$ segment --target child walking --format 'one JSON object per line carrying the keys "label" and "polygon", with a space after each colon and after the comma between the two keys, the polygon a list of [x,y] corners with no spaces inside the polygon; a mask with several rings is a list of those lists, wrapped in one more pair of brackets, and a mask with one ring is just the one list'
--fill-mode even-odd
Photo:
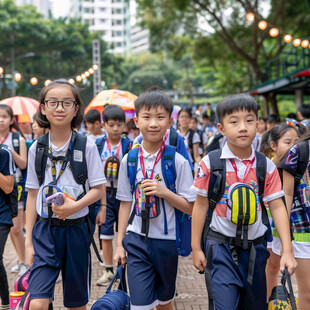
{"label": "child walking", "polygon": [[[0,129],[0,142],[6,145],[10,148],[16,167],[15,174],[15,180],[17,183],[19,192],[18,211],[18,215],[13,220],[13,227],[11,228],[10,235],[11,239],[17,254],[18,260],[17,264],[12,267],[11,272],[22,274],[26,272],[27,268],[25,254],[25,239],[23,231],[24,195],[25,187],[22,172],[27,166],[27,149],[25,139],[21,136],[19,128],[14,118],[13,111],[9,106],[0,103],[0,118],[2,122]],[[18,146],[20,152],[17,152],[15,146]],[[13,133],[11,129],[19,131],[14,133]]]}
{"label": "child walking", "polygon": [[[10,208],[8,204],[8,200],[6,195],[11,193],[13,189],[14,182],[13,169],[13,160],[10,152],[8,148],[0,144],[0,211],[0,276],[0,286],[1,310],[9,310],[9,289],[7,275],[3,261],[3,255],[5,246],[10,229],[13,225],[11,215]],[[1,127],[1,121],[0,124]]]}
{"label": "child walking", "polygon": [[[284,194],[281,188],[281,182],[275,165],[261,153],[255,152],[251,144],[256,134],[258,126],[258,105],[253,98],[245,94],[227,96],[217,105],[216,112],[219,132],[226,137],[227,141],[222,150],[214,151],[225,169],[224,180],[219,183],[225,188],[217,204],[214,199],[214,193],[219,187],[218,181],[219,167],[214,167],[214,161],[209,160],[211,153],[204,157],[200,164],[192,189],[197,195],[197,199],[194,205],[192,221],[192,238],[193,264],[198,270],[206,272],[206,281],[208,289],[209,301],[214,302],[215,309],[243,309],[260,310],[267,309],[265,268],[269,253],[266,248],[266,234],[269,224],[267,216],[263,215],[264,207],[260,201],[267,202],[283,245],[280,266],[282,272],[286,266],[291,274],[295,271],[296,265],[292,250],[287,213],[281,198]],[[206,233],[205,254],[201,248],[201,238],[203,229]],[[265,181],[258,177],[262,173],[258,169],[263,161],[265,165]],[[263,197],[258,197],[261,191],[258,187],[263,187]],[[205,227],[206,220],[211,224]],[[214,176],[217,177],[213,185]],[[209,202],[208,196],[212,197]]]}
{"label": "child walking", "polygon": [[[40,92],[40,108],[37,113],[37,120],[39,125],[50,130],[47,134],[39,138],[31,147],[29,151],[28,172],[26,186],[29,190],[28,195],[26,213],[26,252],[27,262],[31,269],[29,281],[30,300],[30,309],[48,309],[49,303],[53,298],[54,286],[60,271],[62,271],[63,283],[64,306],[70,309],[85,309],[89,299],[91,267],[90,246],[92,229],[89,227],[87,215],[89,211],[88,206],[102,197],[102,192],[105,192],[105,179],[104,174],[96,146],[74,130],[82,122],[84,108],[77,87],[62,78],[52,82]],[[64,202],[60,205],[43,203],[52,188],[56,186],[62,190]],[[87,172],[87,180],[85,184],[76,181],[74,167],[86,160]],[[43,139],[47,139],[47,150],[43,149],[47,165],[42,159],[39,166],[36,157],[42,150]],[[101,210],[97,216],[97,224],[103,223]],[[85,143],[82,149],[78,148],[78,141]],[[47,185],[48,193],[42,188]],[[40,167],[43,175],[38,173]],[[40,148],[36,147],[40,141]]]}
{"label": "child walking", "polygon": [[102,129],[101,123],[100,112],[94,109],[92,109],[88,111],[88,112],[85,116],[85,123],[87,130],[89,133],[86,137],[95,143],[97,139],[104,136],[105,134],[105,130]]}
{"label": "child walking", "polygon": [[[285,124],[279,124],[274,127],[270,130],[266,132],[262,137],[261,151],[270,159],[271,159],[276,166],[279,166],[282,157],[296,141],[298,138],[298,132],[296,128],[292,126]],[[278,284],[278,275],[280,268],[280,256],[276,254],[272,251],[272,245],[274,241],[279,239],[277,232],[274,228],[273,231],[273,241],[267,243],[267,248],[270,254],[270,256],[267,262],[266,270],[267,288],[267,301],[271,294],[272,288]],[[269,219],[272,224],[272,227],[274,227],[271,215],[268,208],[268,213]]]}
{"label": "child walking", "polygon": [[[290,220],[291,230],[293,234],[293,243],[294,254],[298,264],[296,271],[296,276],[298,288],[298,297],[299,309],[303,310],[310,309],[310,220],[309,195],[310,191],[309,164],[309,148],[310,130],[308,129],[298,140],[296,145],[291,148],[283,162],[279,168],[283,170],[283,188],[285,195],[286,204]],[[281,250],[281,244],[280,240],[275,239],[273,243],[273,252],[280,256]],[[302,172],[301,169],[302,164],[304,168]]]}
{"label": "child walking", "polygon": [[[190,166],[186,159],[178,153],[171,146],[166,146],[163,139],[172,122],[171,114],[173,110],[173,104],[169,96],[157,87],[153,87],[141,94],[135,101],[135,110],[136,114],[135,123],[143,135],[143,140],[137,151],[137,157],[131,158],[134,148],[122,160],[119,176],[117,198],[121,201],[119,213],[119,227],[116,252],[113,260],[116,266],[120,258],[123,266],[127,263],[128,282],[131,299],[131,306],[133,310],[140,309],[173,309],[172,301],[175,295],[178,258],[176,243],[176,230],[175,208],[190,215],[192,210],[192,203],[196,197],[189,189],[193,181]],[[176,172],[176,194],[169,190],[164,180],[163,172],[165,168],[161,161],[165,160],[166,148],[174,150],[174,164]],[[140,213],[147,202],[151,209],[148,216],[141,218]],[[127,173],[135,164],[136,174],[134,175]]]}
{"label": "child walking", "polygon": [[118,222],[119,201],[116,197],[116,190],[118,186],[118,174],[120,166],[120,163],[125,154],[131,149],[132,142],[126,138],[122,138],[121,135],[125,126],[125,113],[119,106],[113,105],[107,105],[102,113],[103,119],[103,125],[108,135],[97,140],[96,143],[99,147],[100,156],[107,180],[106,189],[106,203],[101,201],[101,208],[106,208],[106,220],[99,228],[100,238],[105,265],[106,269],[101,277],[97,281],[97,286],[103,286],[109,284],[114,276],[113,267],[113,252],[114,224]]}

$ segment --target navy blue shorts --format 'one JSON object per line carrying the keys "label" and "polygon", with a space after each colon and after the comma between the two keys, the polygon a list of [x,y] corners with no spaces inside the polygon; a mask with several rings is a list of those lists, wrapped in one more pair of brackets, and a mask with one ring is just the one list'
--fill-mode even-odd
{"label": "navy blue shorts", "polygon": [[60,271],[62,271],[64,306],[68,308],[72,308],[84,306],[88,303],[89,297],[91,278],[91,273],[90,238],[87,221],[81,225],[67,226],[50,226],[47,221],[38,220],[34,227],[32,235],[35,255],[33,264],[31,268],[29,281],[30,299],[53,298],[55,284]]}
{"label": "navy blue shorts", "polygon": [[228,244],[219,243],[212,240],[207,240],[206,249],[210,246],[212,246],[212,258],[211,281],[211,285],[213,290],[215,309],[218,310],[225,310],[229,309],[234,310],[248,309],[255,310],[267,310],[266,295],[266,282],[265,269],[268,258],[270,254],[266,248],[266,244],[259,244],[255,246],[256,255],[252,286],[248,284],[247,281],[249,258],[250,250],[240,250],[239,257],[239,262],[237,266],[233,260],[230,247]]}
{"label": "navy blue shorts", "polygon": [[130,231],[123,240],[123,245],[128,254],[127,259],[127,267],[128,283],[131,299],[132,309],[145,309],[146,305],[148,309],[154,308],[158,304],[167,304],[174,298],[176,289],[176,281],[178,262],[178,255],[175,240],[167,240],[153,239],[149,238],[147,242],[144,241],[144,237]]}
{"label": "navy blue shorts", "polygon": [[107,190],[106,193],[107,208],[106,215],[106,220],[104,224],[100,225],[100,239],[103,239],[108,240],[113,239],[114,233],[114,225],[115,221],[117,224],[118,220],[118,215],[119,211],[120,201],[116,199],[116,190],[114,190],[112,196],[109,190]]}

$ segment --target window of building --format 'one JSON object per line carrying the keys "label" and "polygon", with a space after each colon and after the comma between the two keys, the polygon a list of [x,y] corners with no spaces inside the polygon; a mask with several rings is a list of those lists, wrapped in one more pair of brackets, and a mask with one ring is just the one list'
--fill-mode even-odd
{"label": "window of building", "polygon": [[122,42],[117,42],[117,47],[122,47]]}
{"label": "window of building", "polygon": [[117,25],[121,25],[122,24],[122,20],[117,20]]}
{"label": "window of building", "polygon": [[119,14],[123,13],[122,12],[122,10],[120,9],[116,9],[116,13]]}
{"label": "window of building", "polygon": [[122,32],[121,31],[117,31],[117,36],[122,36]]}

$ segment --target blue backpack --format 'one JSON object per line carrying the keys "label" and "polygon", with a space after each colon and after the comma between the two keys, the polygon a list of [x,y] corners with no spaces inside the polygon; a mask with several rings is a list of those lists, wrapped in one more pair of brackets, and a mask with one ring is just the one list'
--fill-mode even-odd
{"label": "blue backpack", "polygon": [[[101,310],[103,309],[108,310],[118,310],[122,309],[126,310],[130,310],[130,298],[127,293],[125,278],[125,269],[120,265],[117,270],[107,290],[105,295],[100,298],[95,302],[91,308],[91,310]],[[118,289],[111,291],[112,287],[114,283],[118,279],[120,279],[120,284]]]}
{"label": "blue backpack", "polygon": [[[191,216],[186,214],[175,208],[176,230],[176,244],[179,255],[184,256],[188,256],[191,252]],[[163,177],[167,188],[176,194],[176,187],[175,182],[176,178],[175,159],[176,148],[166,144],[161,158],[161,165]],[[127,171],[130,182],[131,192],[133,195],[136,188],[136,178],[138,158],[140,145],[137,144],[129,151],[127,159]],[[166,215],[165,204],[164,199],[162,199],[162,203],[164,215],[164,226],[165,234],[168,234],[168,227]],[[136,213],[134,208],[131,214],[128,222],[131,224]]]}

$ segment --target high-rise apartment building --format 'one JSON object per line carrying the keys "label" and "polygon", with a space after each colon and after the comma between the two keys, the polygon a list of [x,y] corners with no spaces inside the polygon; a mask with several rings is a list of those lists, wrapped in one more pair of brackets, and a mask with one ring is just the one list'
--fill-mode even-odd
{"label": "high-rise apartment building", "polygon": [[35,6],[40,13],[44,15],[45,18],[47,18],[50,10],[51,8],[51,4],[50,0],[15,0],[16,5],[21,5],[30,4]]}
{"label": "high-rise apartment building", "polygon": [[116,54],[125,55],[129,54],[130,42],[130,13],[128,1],[124,0],[71,0],[71,16],[79,19],[83,22],[89,24],[89,29],[95,31],[103,31],[103,40],[107,42],[111,51]]}

